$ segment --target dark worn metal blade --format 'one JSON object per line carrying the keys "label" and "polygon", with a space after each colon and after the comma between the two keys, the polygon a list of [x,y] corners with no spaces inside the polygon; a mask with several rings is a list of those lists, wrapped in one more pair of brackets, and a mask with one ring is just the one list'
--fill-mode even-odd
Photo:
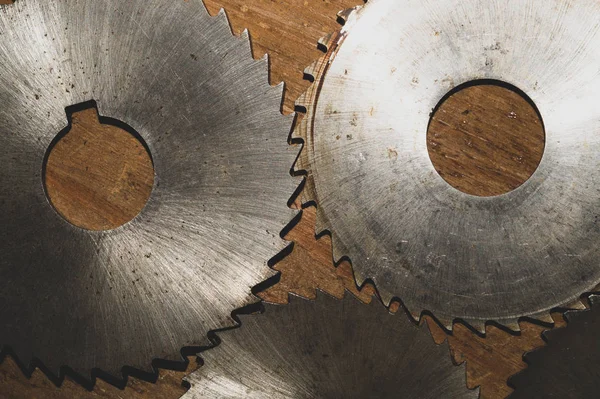
{"label": "dark worn metal blade", "polygon": [[548,345],[528,353],[524,357],[529,367],[509,379],[509,384],[516,389],[510,398],[597,398],[600,392],[600,341],[597,336],[600,331],[600,296],[590,296],[590,302],[592,306],[589,310],[566,312],[565,317],[568,323],[566,327],[548,331],[543,334]]}
{"label": "dark worn metal blade", "polygon": [[[149,371],[152,359],[181,360],[180,348],[208,344],[207,331],[232,325],[230,311],[255,301],[250,289],[273,274],[266,262],[285,246],[278,234],[294,215],[286,205],[297,183],[288,174],[296,152],[286,143],[293,117],[280,114],[283,85],[269,86],[267,59],[252,60],[248,36],[233,37],[225,14],[211,18],[200,0],[179,1],[145,0],[20,0],[13,5],[0,7],[0,300],[0,344],[10,347],[25,364],[37,357],[56,375],[64,364],[88,378],[93,367],[120,377],[122,365]],[[96,232],[78,229],[61,218],[47,201],[42,184],[42,166],[45,153],[53,138],[67,125],[65,107],[95,99],[100,115],[121,120],[135,129],[149,146],[156,174],[152,196],[140,215],[126,225],[111,231]]]}
{"label": "dark worn metal blade", "polygon": [[453,366],[447,344],[435,345],[427,326],[417,327],[405,314],[391,315],[379,301],[375,300],[369,305],[365,305],[349,294],[341,301],[320,293],[315,302],[291,296],[289,305],[265,305],[265,313],[241,316],[241,327],[220,333],[222,344],[201,354],[205,365],[185,379],[192,385],[184,399],[207,398],[409,398],[477,398],[478,390],[467,390],[465,366]]}

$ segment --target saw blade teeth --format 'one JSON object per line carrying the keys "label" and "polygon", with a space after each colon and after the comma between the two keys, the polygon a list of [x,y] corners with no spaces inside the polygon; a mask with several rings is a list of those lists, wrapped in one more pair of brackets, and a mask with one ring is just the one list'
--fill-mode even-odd
{"label": "saw blade teeth", "polygon": [[[342,250],[340,245],[334,244],[332,250],[333,257],[336,264],[340,262],[346,256],[345,251]],[[322,221],[321,223],[324,231],[326,230],[330,232],[332,239],[332,243],[335,242],[337,243],[339,239],[336,234],[332,232],[330,227],[326,227],[326,223]],[[357,283],[358,286],[362,286],[366,278]],[[324,216],[322,216],[322,219],[325,220]]]}
{"label": "saw blade teeth", "polygon": [[293,128],[292,137],[293,139],[304,140],[305,136],[303,132],[305,132],[308,126],[308,122],[306,117],[303,115],[299,115],[297,116],[296,125],[294,129]]}
{"label": "saw blade teeth", "polygon": [[[563,328],[552,329],[550,330],[546,330],[541,333],[541,335],[546,342],[549,342],[553,340],[558,335],[560,335],[565,327],[561,327]],[[528,357],[535,356],[537,352],[539,351],[535,350],[526,354]]]}
{"label": "saw blade teeth", "polygon": [[581,310],[568,310],[563,313],[563,317],[567,324],[561,327],[545,331],[541,333],[546,345],[524,354],[524,359],[529,367],[508,378],[509,385],[516,390],[511,397],[565,397],[596,397],[597,390],[596,375],[589,372],[596,369],[598,354],[597,338],[595,332],[600,324],[599,314],[593,303],[599,300],[591,295],[587,298],[592,308]]}
{"label": "saw blade teeth", "polygon": [[323,50],[328,51],[330,47],[332,38],[334,35],[334,33],[330,33],[322,37],[318,40],[318,44]]}
{"label": "saw blade teeth", "polygon": [[295,107],[300,109],[303,113],[307,111],[311,101],[311,94],[308,90],[298,97],[295,103]]}
{"label": "saw blade teeth", "polygon": [[[301,169],[301,171],[305,172],[305,178],[303,190],[301,194],[301,199],[303,204],[311,204],[315,203],[316,199],[316,195],[315,195],[313,186],[311,185],[313,179],[308,168],[304,168],[306,169]],[[315,226],[315,234],[318,235],[317,231]],[[301,147],[304,148],[304,145]]]}
{"label": "saw blade teeth", "polygon": [[[323,215],[321,210],[317,207],[315,225],[315,236],[319,236],[327,232],[328,231],[328,227],[325,222],[324,215]],[[338,259],[335,254],[333,255],[336,261]]]}
{"label": "saw blade teeth", "polygon": [[[247,270],[243,273],[238,274],[240,277],[239,281],[234,282],[238,284],[240,282],[244,283],[242,287],[238,287],[241,293],[234,296],[235,291],[233,288],[232,291],[231,298],[226,298],[221,302],[217,304],[213,303],[211,305],[210,301],[206,300],[207,304],[207,309],[199,311],[199,307],[192,308],[192,311],[187,311],[189,319],[193,324],[187,323],[188,329],[175,328],[177,325],[177,319],[184,320],[180,314],[173,316],[172,319],[175,323],[173,324],[174,328],[170,331],[173,332],[173,336],[168,336],[167,339],[160,339],[158,332],[164,331],[168,331],[164,329],[166,325],[159,320],[155,323],[158,328],[154,330],[150,330],[146,333],[146,338],[153,336],[155,337],[156,342],[153,342],[149,339],[140,345],[140,347],[144,345],[149,348],[151,348],[153,344],[160,344],[164,343],[173,344],[170,346],[178,346],[175,350],[178,352],[173,352],[169,345],[164,345],[164,349],[157,346],[156,353],[160,354],[160,358],[166,360],[175,360],[177,361],[182,360],[178,345],[184,346],[191,345],[195,345],[196,342],[198,342],[198,335],[202,336],[207,333],[209,329],[214,328],[224,328],[236,325],[236,323],[234,319],[230,317],[227,317],[225,323],[216,323],[226,316],[222,316],[223,309],[229,306],[239,307],[240,303],[247,299],[246,296],[245,288],[253,284],[258,283],[263,280],[263,276],[271,277],[277,275],[277,272],[273,270],[266,265],[261,269],[261,263],[264,263],[264,259],[258,259],[249,259],[254,262],[236,262],[237,264],[242,266],[242,268],[246,267]],[[247,49],[250,56],[252,55],[251,49],[251,45],[249,36],[247,31],[245,31],[239,36],[243,44],[240,44],[236,37],[232,33],[231,36],[225,35],[229,31],[231,34],[231,26],[228,19],[227,15],[222,8],[217,15],[209,18],[209,14],[204,5],[202,1],[198,0],[193,1],[194,5],[195,6],[199,4],[200,8],[199,12],[195,7],[193,13],[190,13],[190,26],[186,27],[192,29],[186,29],[182,33],[186,33],[194,32],[194,26],[199,26],[208,30],[208,32],[201,31],[198,39],[205,39],[204,34],[209,33],[205,36],[212,38],[212,33],[218,34],[215,38],[219,40],[215,43],[218,45],[222,44],[224,48],[230,48],[234,51],[239,51],[243,50],[243,47]],[[60,367],[67,366],[69,367],[77,373],[79,377],[89,380],[90,372],[91,368],[96,366],[108,375],[112,375],[120,379],[124,377],[118,372],[123,365],[126,364],[127,359],[123,362],[119,361],[119,363],[112,366],[109,364],[112,359],[110,358],[104,363],[101,362],[101,356],[93,357],[94,353],[88,353],[88,356],[85,357],[83,356],[75,362],[67,362],[60,360],[56,360],[56,363],[52,363],[54,360],[54,358],[50,356],[42,356],[45,354],[37,349],[33,355],[39,356],[44,365],[44,368],[46,368],[57,375],[59,375]],[[274,87],[273,89],[267,92],[270,94],[277,94],[278,98],[274,101],[273,98],[268,98],[263,94],[268,91],[265,89],[266,86],[255,87],[256,86],[256,81],[259,76],[253,73],[255,68],[251,68],[254,70],[250,71],[254,75],[249,77],[249,79],[245,83],[249,86],[244,87],[245,89],[249,88],[253,89],[251,93],[257,93],[261,95],[260,100],[265,100],[261,102],[261,109],[257,109],[262,113],[257,113],[258,116],[268,114],[269,117],[272,117],[278,110],[280,113],[280,110],[270,109],[262,109],[263,103],[265,107],[269,104],[281,103],[284,89],[283,83]],[[285,139],[287,139],[290,132],[291,122],[293,118],[293,115],[285,115],[279,120],[273,121],[273,123],[266,127],[272,127],[273,132],[279,136],[278,138],[283,140],[283,133],[285,133]],[[282,212],[281,209],[286,206],[285,199],[283,202],[277,199],[281,193],[277,194],[275,191],[279,192],[279,190],[274,190],[273,196],[268,196],[272,198],[271,199],[273,208],[277,208],[277,212],[273,212],[276,218],[275,220],[269,221],[274,223],[273,228],[273,232],[275,228],[275,222],[281,222],[280,226],[284,228],[282,220],[285,221],[288,216],[292,213]],[[135,369],[143,372],[152,375],[156,374],[156,370],[152,367],[150,362],[155,354],[154,352],[152,353],[149,352],[147,356],[138,349],[137,351],[141,353],[140,357],[142,355],[146,356],[140,361],[145,361],[146,358],[148,363],[135,363],[136,358],[132,356],[132,369],[135,365]],[[278,236],[273,238],[272,240],[270,236],[266,239],[262,240],[267,242],[265,243],[260,243],[261,248],[255,251],[250,251],[249,253],[255,252],[257,254],[266,253],[270,253],[273,249],[272,242],[276,241],[280,242],[282,248],[286,245],[284,240],[283,240]],[[287,167],[291,167],[291,165],[295,156],[292,149],[287,146],[285,142],[281,142],[281,148],[277,146],[276,151],[282,153],[276,155],[285,162],[288,159],[284,157],[283,152],[284,147],[285,149],[285,156],[287,157],[289,151],[290,158],[290,162]],[[25,351],[18,351],[20,352],[15,352],[15,356],[18,357],[19,361],[27,364],[30,360],[32,358],[32,354]],[[141,324],[142,322],[142,327],[135,327],[136,318],[129,320],[134,324],[131,324],[131,329],[135,328],[134,332],[135,330],[139,334],[143,327],[148,326],[152,327],[154,325],[151,322],[145,323],[150,320],[139,319]],[[159,315],[159,309],[152,308],[151,303],[155,301],[153,298],[149,303],[147,299],[143,305],[148,305],[148,311],[145,316],[150,316]],[[96,354],[100,355],[103,350],[106,352],[110,352],[109,349],[115,349],[117,347],[115,342],[113,342],[112,348],[109,341],[109,346],[105,347],[101,345],[96,345],[94,349],[97,349],[98,353]],[[265,84],[268,84],[268,57],[264,56],[262,63],[263,69],[265,73]],[[109,103],[107,101],[103,101],[102,98],[97,98],[98,109],[101,114],[110,114],[110,111],[102,112],[103,108],[102,109],[103,104]],[[182,83],[184,90],[192,85],[197,83],[200,79],[189,79],[191,80],[186,80]],[[196,47],[192,47],[190,53],[186,52],[179,54],[186,59],[189,59],[190,54],[191,55],[195,60],[197,55],[191,54],[192,50],[196,54]],[[298,179],[296,178],[293,180],[289,179],[289,182],[286,181],[285,188],[289,187],[293,190],[294,188],[294,182]],[[260,157],[255,157],[255,159],[258,159],[261,165],[268,164],[269,166],[270,162],[265,161],[262,154]],[[189,303],[191,307],[192,302],[190,302],[190,296],[184,297],[175,299],[182,299],[181,303]],[[81,367],[90,359],[92,359],[99,364],[90,364],[90,366]],[[165,39],[173,40],[173,38],[169,29],[169,32],[165,32],[164,35]],[[122,4],[126,3],[129,4],[144,3],[141,6],[143,11],[143,7],[148,5],[143,2],[135,2],[120,2]],[[200,15],[204,15],[203,14],[207,17],[205,19],[199,20],[201,24],[197,24],[196,18]],[[194,45],[199,44],[197,45],[203,44],[203,40],[199,40],[197,44],[195,40],[190,40],[187,44],[191,43]],[[74,353],[86,353],[83,351],[63,351],[66,357],[66,353],[71,353],[70,357]],[[190,338],[184,334],[181,334],[181,336],[177,336],[177,333],[181,331],[183,332],[187,331],[192,337]],[[202,320],[203,322],[199,329],[197,328],[199,324],[196,324],[194,318],[197,319]],[[154,37],[150,38],[147,34],[146,37],[150,44],[157,44],[153,41]],[[133,307],[129,309],[135,308],[141,312],[145,311],[147,308],[139,306],[141,307]],[[72,11],[69,15],[82,15],[85,13]],[[191,279],[187,279],[188,275],[182,275],[180,280],[192,281]],[[127,303],[119,299],[117,304],[125,306]],[[79,2],[75,2],[74,6],[78,4],[80,5],[86,3],[84,0]],[[252,302],[257,302],[260,300],[256,297],[252,297]],[[168,306],[165,306],[165,315],[163,316],[168,316]],[[149,254],[145,258],[143,255],[138,258],[145,259],[151,258]],[[181,42],[183,50],[186,50],[186,47],[183,47],[186,41],[185,40]],[[198,283],[206,283],[208,280],[205,279],[201,281],[198,279]],[[176,70],[168,73],[172,76],[176,75]],[[203,46],[202,49],[210,49],[212,46]],[[57,100],[57,104],[62,104],[63,99],[59,99],[61,100]],[[178,225],[171,231],[179,231]],[[169,254],[173,256],[178,254],[171,251]],[[119,24],[119,26],[126,26],[132,24]],[[229,65],[225,64],[223,69],[226,70]],[[65,114],[61,113],[59,117],[64,118]],[[165,282],[159,278],[160,279],[157,279],[161,284]],[[154,14],[152,13],[144,13],[140,11],[139,14]],[[148,230],[144,230],[144,233],[151,232],[149,228]],[[258,234],[263,234],[265,230],[261,230]],[[161,258],[158,256],[153,256],[152,259]],[[158,298],[163,297],[156,296],[156,303],[158,303]],[[198,168],[194,168],[193,173],[197,172]],[[119,324],[124,326],[129,327],[129,324]],[[227,26],[227,31],[226,30],[220,25]],[[84,339],[88,336],[85,337],[81,336],[82,340],[89,341]],[[155,96],[154,93],[152,97],[160,97],[158,94]],[[141,106],[139,107],[146,110],[151,108],[145,108]],[[195,133],[196,128],[192,129],[192,133]],[[93,238],[91,241],[95,241],[100,239]],[[190,272],[189,275],[194,274],[200,274],[195,272],[193,273]],[[115,312],[115,314],[121,313],[122,316],[124,312]],[[226,263],[224,267],[231,268]],[[198,334],[194,334],[192,332],[197,330]],[[251,63],[248,59],[243,61],[246,62]],[[132,89],[136,90],[140,87],[134,87]],[[282,174],[289,170],[282,170]],[[293,192],[292,190],[287,194],[291,195]],[[250,279],[250,277],[256,277],[255,280]],[[202,319],[202,318],[206,318],[206,324]],[[198,78],[202,78],[205,76],[199,75]],[[177,59],[176,57],[172,57],[173,61]],[[268,177],[270,178],[272,174],[272,170]],[[89,340],[90,344],[94,342],[93,340]],[[106,364],[107,370],[102,366]],[[126,344],[124,349],[129,349]],[[27,5],[33,2],[25,2]],[[198,64],[203,67],[205,66],[201,63]],[[294,215],[299,211],[293,211]],[[158,18],[162,18],[162,15],[157,16]],[[186,20],[186,18],[179,18],[182,20]],[[117,4],[120,3],[116,1],[113,3]],[[119,14],[115,12],[115,17]],[[247,170],[252,170],[252,168],[247,168]],[[168,289],[171,290],[170,283]],[[152,290],[148,289],[148,292],[152,292]],[[175,301],[174,301],[171,303],[180,303]],[[117,360],[117,356],[112,356]],[[48,19],[49,23],[53,20]],[[199,69],[197,68],[187,68],[190,69]],[[101,234],[104,238],[105,233]],[[182,282],[181,287],[185,286]],[[109,13],[111,8],[113,8],[109,6]],[[129,336],[124,334],[123,336],[125,337]],[[90,13],[91,16],[96,14]],[[147,142],[152,143],[152,141],[150,140]],[[70,341],[62,340],[65,342],[69,342]],[[182,22],[181,26],[185,26]],[[202,60],[202,56],[198,58]],[[198,104],[193,102],[190,104]],[[124,111],[128,111],[127,107]],[[264,222],[261,218],[260,222]],[[175,236],[175,240],[179,239]],[[166,320],[168,317],[162,320],[162,321]],[[164,327],[161,331],[160,327]],[[176,49],[172,48],[173,52]],[[159,57],[151,57],[154,58],[161,58]],[[271,228],[271,225],[266,226]],[[19,2],[20,7],[22,3]],[[62,107],[63,111],[64,113],[64,107]],[[187,107],[191,109],[194,107]],[[110,286],[111,290],[114,288]],[[133,42],[137,45],[136,41]],[[119,76],[117,75],[110,75],[113,76]],[[93,302],[99,302],[97,301],[90,301]],[[94,2],[90,2],[91,5]],[[111,4],[114,2],[108,2]],[[51,10],[54,7],[50,7]],[[162,20],[158,22],[164,22]],[[117,37],[120,35],[114,35]],[[246,63],[242,64],[246,66]],[[164,68],[166,70],[170,68]],[[123,86],[123,90],[126,88]],[[262,129],[265,131],[268,129]],[[235,143],[235,140],[231,141]],[[106,233],[107,236],[110,233]],[[101,237],[98,234],[97,237]],[[195,247],[194,250],[198,250]],[[275,253],[273,250],[273,256]],[[186,276],[186,279],[182,278]],[[188,292],[192,292],[189,289]],[[198,298],[201,296],[195,296]],[[210,308],[214,306],[214,309]],[[179,47],[177,50],[180,51]],[[169,301],[167,304],[172,302]],[[154,334],[150,334],[153,332],[154,331]],[[107,21],[111,20],[109,18]],[[268,161],[271,159],[266,159]],[[281,188],[278,184],[277,186]],[[257,245],[255,249],[259,246]],[[196,277],[194,275],[194,280]],[[231,281],[229,283],[231,286]],[[136,355],[138,353],[133,353]],[[173,237],[170,238],[173,240]],[[132,272],[135,273],[135,270]],[[124,341],[127,343],[127,340]],[[106,51],[108,52],[108,48]],[[85,57],[81,59],[85,59]],[[183,63],[180,65],[184,65]],[[267,104],[267,100],[269,101]],[[222,240],[218,240],[219,242]],[[175,263],[174,261],[171,263]],[[210,296],[206,298],[210,298]],[[131,345],[132,347],[135,345]]]}
{"label": "saw blade teeth", "polygon": [[[301,154],[303,150],[303,144],[298,143],[293,145],[299,146],[299,150],[295,153],[296,157],[294,161],[292,171],[295,176],[299,176],[307,173],[307,169],[305,167],[305,162]],[[300,195],[301,200],[302,198],[302,203],[305,204],[310,201],[310,199],[306,200],[307,199],[306,186],[306,182],[304,179],[304,187]],[[297,136],[292,135],[292,140],[297,140]]]}
{"label": "saw blade teeth", "polygon": [[[276,276],[280,273],[279,272],[269,267],[266,273],[265,274],[265,280],[267,280]],[[258,296],[252,295],[259,301],[261,300]],[[286,245],[282,246],[285,247],[285,246]]]}
{"label": "saw blade teeth", "polygon": [[438,317],[440,316],[435,316],[435,320],[441,325],[448,331],[453,331],[453,327],[454,323],[453,320],[444,316]]}
{"label": "saw blade teeth", "polygon": [[233,33],[229,19],[226,12],[224,8],[221,8],[215,16],[215,21],[228,28],[232,35],[233,35]]}
{"label": "saw blade teeth", "polygon": [[549,313],[542,313],[530,316],[529,317],[531,318],[547,324],[554,324],[555,322],[551,314]]}
{"label": "saw blade teeth", "polygon": [[[283,107],[283,98],[285,90],[286,87],[285,82],[282,81],[272,86],[276,92],[278,96],[278,97],[282,98],[282,104],[280,105],[280,109],[284,108]],[[293,122],[295,115],[293,112],[287,115],[283,115],[287,122],[288,120],[291,127]],[[267,58],[267,63],[269,63],[269,61]],[[270,77],[267,78],[270,79]]]}
{"label": "saw blade teeth", "polygon": [[471,320],[466,322],[468,325],[478,332],[483,335],[485,335],[486,331],[486,326],[485,321],[481,320]]}
{"label": "saw blade teeth", "polygon": [[576,319],[589,310],[586,308],[582,310],[570,310],[566,312],[563,314],[563,318],[568,322],[566,323],[571,323]]}
{"label": "saw blade teeth", "polygon": [[311,82],[312,80],[313,82],[316,77],[318,68],[321,63],[321,61],[320,60],[316,60],[310,65],[304,69],[303,73],[310,78]]}
{"label": "saw blade teeth", "polygon": [[567,305],[568,310],[569,309],[576,310],[583,310],[587,309],[583,302],[581,300],[577,300]]}
{"label": "saw blade teeth", "polygon": [[[534,363],[535,363],[537,359],[540,355],[540,350],[544,348],[544,346],[541,347],[530,351],[529,351],[523,354],[523,358],[525,362],[529,364]],[[544,331],[541,335],[545,337],[547,332],[548,331]],[[523,371],[522,372],[515,375],[520,375]],[[552,331],[554,330],[549,330]]]}
{"label": "saw blade teeth", "polygon": [[[354,278],[357,287],[363,287],[366,282],[367,279],[361,275],[356,273],[356,272],[353,267],[352,270],[352,274]],[[389,301],[387,301],[379,295],[381,299],[383,304],[387,307],[389,307],[391,302],[391,298],[389,298]]]}
{"label": "saw blade teeth", "polygon": [[198,1],[198,6],[202,11],[206,15],[212,17],[207,8],[205,2],[204,4],[204,0],[200,0],[202,1]]}
{"label": "saw blade teeth", "polygon": [[239,38],[242,42],[245,48],[244,52],[249,55],[247,56],[252,58],[253,57],[252,46],[249,33],[247,29],[246,29],[240,34]]}
{"label": "saw blade teeth", "polygon": [[[478,390],[468,390],[466,386],[466,365],[453,365],[447,340],[439,344],[434,341],[428,328],[414,325],[404,314],[390,315],[375,297],[368,306],[346,291],[343,299],[337,299],[318,290],[313,301],[290,294],[287,306],[264,304],[265,313],[240,316],[241,328],[227,330],[218,346],[200,354],[205,363],[184,380],[194,388],[185,394],[184,398],[217,397],[273,397],[284,392],[290,396],[317,397],[323,392],[338,392],[339,397],[351,397],[362,388],[377,388],[377,379],[392,381],[394,386],[387,385],[381,392],[382,397],[411,397],[436,396],[427,384],[407,387],[412,375],[402,372],[400,364],[409,360],[420,364],[429,360],[428,366],[415,371],[419,379],[426,378],[433,367],[439,367],[438,376],[447,383],[443,390],[450,397],[478,397]],[[358,365],[363,374],[372,378],[359,379],[353,378],[357,366],[348,361],[356,356],[370,358],[377,367],[364,368],[364,364]],[[297,368],[297,356],[318,360],[313,367]],[[384,355],[399,347],[404,357],[392,357],[392,364]],[[340,372],[327,379],[315,378],[333,367]],[[355,328],[366,333],[347,339],[346,328]],[[299,371],[301,379],[281,378]],[[343,350],[348,342],[353,342],[355,351]],[[265,337],[270,339],[266,346],[259,341]],[[376,378],[375,373],[384,373],[383,378]],[[318,339],[324,334],[328,336],[327,340]]]}
{"label": "saw blade teeth", "polygon": [[275,87],[270,84],[269,60],[268,54],[264,54],[261,58],[253,59],[255,65],[258,69],[261,76],[261,79],[264,85],[269,86],[269,90],[279,90]]}
{"label": "saw blade teeth", "polygon": [[588,297],[588,300],[591,306],[594,306],[600,303],[600,295],[593,294]]}
{"label": "saw blade teeth", "polygon": [[514,332],[520,332],[521,328],[518,319],[508,319],[510,320],[505,320],[498,323],[504,326]]}
{"label": "saw blade teeth", "polygon": [[337,16],[340,21],[344,24],[348,22],[348,21],[352,15],[363,7],[359,5],[354,7],[341,10],[337,13]]}
{"label": "saw blade teeth", "polygon": [[[378,294],[381,300],[385,306],[389,308],[394,298],[394,296],[386,292],[378,292]],[[355,279],[357,280],[357,284],[360,288],[364,285],[367,280],[367,278],[361,275],[359,278],[355,272]],[[377,283],[374,283],[375,287],[377,287]],[[413,317],[413,319],[417,320],[418,318]],[[360,283],[358,282],[360,279]]]}

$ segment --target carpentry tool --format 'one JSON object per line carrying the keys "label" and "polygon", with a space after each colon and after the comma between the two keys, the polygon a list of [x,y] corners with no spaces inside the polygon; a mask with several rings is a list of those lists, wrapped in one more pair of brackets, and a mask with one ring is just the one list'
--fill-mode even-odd
{"label": "carpentry tool", "polygon": [[478,398],[478,390],[466,389],[466,367],[452,365],[447,343],[436,345],[427,327],[415,325],[404,313],[391,315],[376,298],[367,306],[348,293],[342,301],[319,293],[315,302],[291,296],[289,305],[265,305],[264,313],[240,316],[241,327],[219,333],[220,345],[201,354],[204,365],[185,379],[192,386],[183,399],[207,398],[400,398]]}
{"label": "carpentry tool", "polygon": [[[224,11],[211,18],[200,0],[170,2],[159,0],[22,0],[0,8],[0,205],[0,346],[14,354],[26,367],[43,363],[44,370],[62,380],[66,367],[91,383],[100,374],[119,379],[127,374],[122,366],[154,374],[153,359],[182,362],[181,348],[209,346],[208,331],[235,325],[230,312],[258,300],[250,289],[275,274],[266,263],[286,246],[279,233],[295,215],[286,205],[297,184],[289,172],[297,151],[287,143],[293,117],[280,114],[283,84],[273,87],[268,84],[268,59],[253,60],[247,32],[234,38]],[[145,142],[153,160],[156,177],[152,194],[141,214],[117,229],[97,232],[80,229],[60,217],[45,196],[42,172],[45,156],[55,136],[68,125],[65,108],[95,99],[100,116],[116,119],[132,127]]]}
{"label": "carpentry tool", "polygon": [[[364,6],[339,13],[346,22],[341,31],[319,41],[327,54],[305,71],[315,82],[296,105],[307,112],[293,134],[305,143],[296,169],[308,173],[303,202],[316,202],[318,209],[317,233],[331,232],[335,262],[347,257],[352,262],[359,286],[371,278],[387,305],[396,295],[416,318],[424,310],[430,310],[450,330],[455,319],[463,319],[482,332],[487,319],[518,329],[517,320],[523,316],[550,322],[549,309],[570,303],[580,309],[579,295],[600,284],[600,156],[599,66],[600,46],[597,18],[600,13],[599,1],[536,0],[491,2],[480,0],[371,0]],[[546,129],[545,153],[537,171],[525,184],[505,195],[487,198],[472,196],[454,189],[436,172],[428,153],[426,135],[431,113],[448,92],[466,83],[501,81],[524,91],[538,108]]]}
{"label": "carpentry tool", "polygon": [[542,336],[547,342],[546,346],[528,353],[524,357],[529,367],[509,379],[509,384],[516,389],[510,398],[588,398],[597,397],[600,390],[600,343],[597,334],[600,329],[600,296],[593,295],[588,298],[592,309],[579,311],[569,311],[564,314],[568,327],[545,331]]}

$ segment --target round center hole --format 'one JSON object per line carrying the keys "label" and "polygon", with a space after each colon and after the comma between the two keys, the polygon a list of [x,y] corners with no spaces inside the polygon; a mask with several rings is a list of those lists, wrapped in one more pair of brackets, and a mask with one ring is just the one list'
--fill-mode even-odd
{"label": "round center hole", "polygon": [[465,193],[483,197],[497,196],[514,190],[526,182],[533,174],[541,162],[545,145],[545,131],[541,116],[532,100],[516,87],[501,82],[491,81],[475,81],[459,86],[447,94],[438,105],[432,114],[427,133],[427,142],[430,159],[440,176],[453,187]]}
{"label": "round center hole", "polygon": [[67,112],[70,123],[54,140],[48,150],[44,166],[44,185],[48,199],[59,214],[72,224],[85,229],[98,231],[114,229],[130,221],[140,213],[150,196],[154,181],[154,170],[151,157],[143,140],[133,129],[121,122],[99,116],[94,102],[68,107]]}

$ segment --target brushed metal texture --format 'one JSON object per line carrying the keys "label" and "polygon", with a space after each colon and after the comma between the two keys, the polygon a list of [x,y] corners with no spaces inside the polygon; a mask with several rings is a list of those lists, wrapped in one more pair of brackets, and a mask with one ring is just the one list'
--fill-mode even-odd
{"label": "brushed metal texture", "polygon": [[588,398],[597,397],[600,390],[600,341],[597,336],[600,329],[600,296],[594,295],[588,297],[592,308],[587,310],[566,312],[564,316],[567,321],[567,327],[546,331],[542,335],[547,342],[546,346],[526,354],[524,358],[529,367],[509,379],[509,384],[516,389],[509,397],[514,398]]}
{"label": "brushed metal texture", "polygon": [[[52,374],[62,375],[64,365],[89,380],[92,368],[120,378],[124,365],[152,373],[152,359],[182,361],[181,348],[208,345],[207,331],[233,325],[232,310],[259,300],[251,294],[251,288],[274,274],[266,263],[286,246],[279,234],[295,213],[286,205],[297,184],[289,173],[296,152],[287,142],[293,117],[280,114],[283,86],[271,87],[268,82],[268,60],[253,60],[248,36],[234,37],[224,12],[211,18],[200,0],[179,1],[147,0],[20,0],[13,5],[0,7],[0,330],[0,345],[10,348],[25,365],[38,358]],[[67,124],[65,107],[95,99],[100,115],[120,120],[135,129],[146,142],[153,160],[156,177],[152,195],[142,212],[130,222],[111,231],[96,232],[79,229],[60,217],[45,197],[42,179],[43,159],[52,140]]]}
{"label": "brushed metal texture", "polygon": [[465,365],[453,366],[447,342],[436,346],[426,325],[416,326],[404,312],[393,316],[376,298],[367,306],[348,293],[342,301],[319,292],[316,301],[311,301],[291,295],[289,305],[265,305],[265,313],[240,316],[241,327],[218,334],[222,341],[220,345],[201,354],[205,364],[185,379],[192,386],[182,399],[217,398],[378,398],[478,398],[478,390],[467,390]]}
{"label": "brushed metal texture", "polygon": [[[318,231],[331,231],[335,261],[348,257],[353,265],[359,285],[372,278],[387,304],[396,295],[414,315],[430,310],[450,329],[453,320],[462,319],[481,330],[488,319],[516,328],[519,317],[545,318],[551,308],[567,304],[600,283],[600,110],[597,105],[600,91],[600,39],[598,18],[600,5],[596,0],[514,0],[498,1],[468,0],[371,0],[361,9],[340,14],[348,21],[340,33],[321,41],[329,47],[323,63],[307,69],[316,75],[315,84],[299,102],[308,112],[294,134],[306,140],[298,167],[307,171],[307,199],[318,203]],[[508,194],[490,198],[471,196],[454,189],[436,172],[428,155],[426,133],[432,110],[451,89],[470,81],[485,79],[502,81],[520,88],[533,100],[542,115],[546,132],[546,149],[539,168],[525,184]]]}

